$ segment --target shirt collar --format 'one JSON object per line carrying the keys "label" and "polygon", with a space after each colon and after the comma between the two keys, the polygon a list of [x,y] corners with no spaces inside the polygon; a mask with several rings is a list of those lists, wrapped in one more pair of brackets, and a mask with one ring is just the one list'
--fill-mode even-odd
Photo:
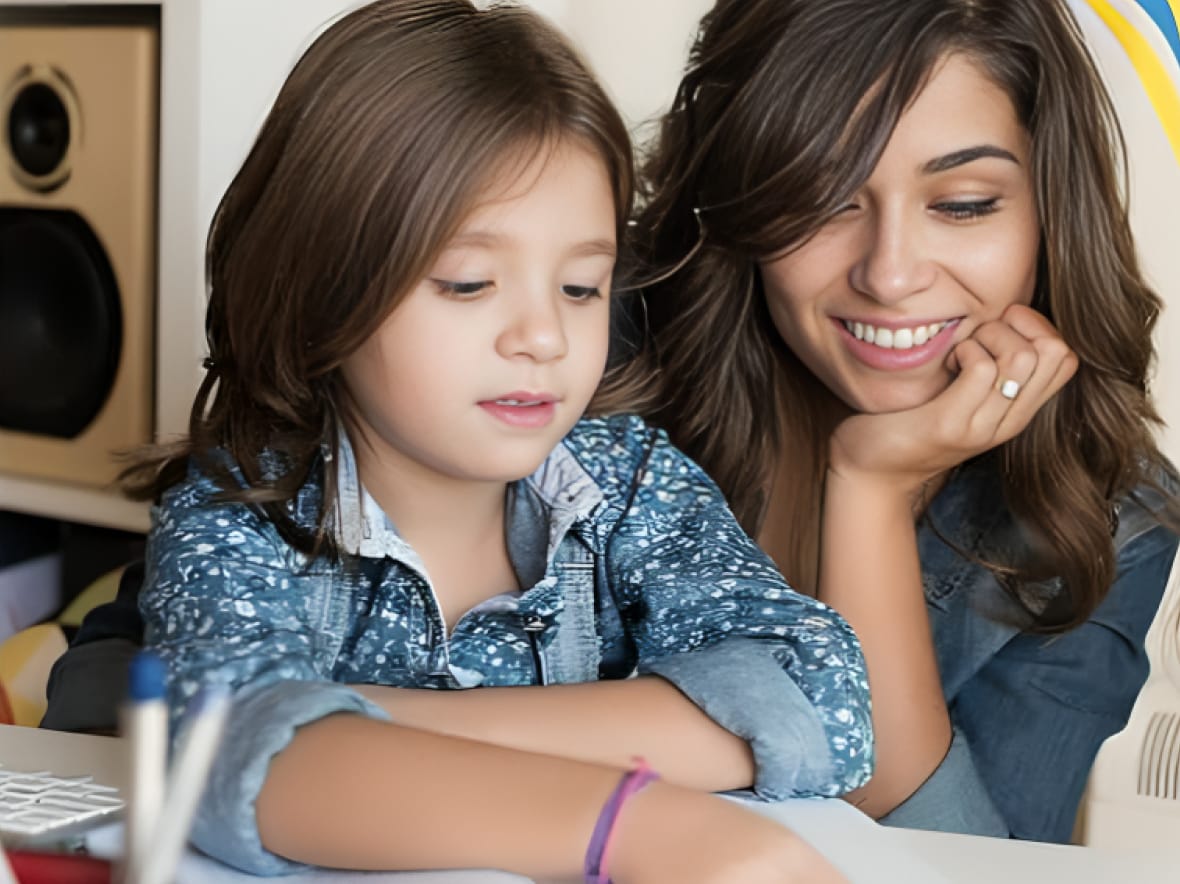
{"label": "shirt collar", "polygon": [[[603,492],[565,444],[559,444],[531,476],[510,486],[506,501],[506,538],[510,558],[524,586],[532,585],[554,555],[562,539],[576,521],[587,517],[604,500]],[[340,442],[336,461],[337,499],[332,529],[335,542],[342,553],[369,558],[389,557],[423,569],[418,555],[398,533],[394,525],[360,480],[355,454],[347,432],[342,425],[338,435]]]}

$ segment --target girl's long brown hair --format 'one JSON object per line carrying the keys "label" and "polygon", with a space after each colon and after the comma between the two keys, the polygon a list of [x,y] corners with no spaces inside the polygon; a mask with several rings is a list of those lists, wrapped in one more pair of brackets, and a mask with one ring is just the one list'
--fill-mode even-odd
{"label": "girl's long brown hair", "polygon": [[[614,187],[620,239],[631,208],[633,154],[625,125],[603,90],[565,39],[533,12],[513,7],[478,9],[469,0],[380,0],[343,17],[317,39],[291,71],[249,155],[216,210],[207,245],[207,373],[194,402],[186,440],[142,451],[123,475],[124,488],[133,498],[154,499],[185,476],[190,457],[220,482],[223,498],[259,506],[289,542],[304,552],[332,551],[326,525],[335,504],[335,470],[321,467],[338,454],[338,426],[350,414],[338,368],[423,277],[495,175],[511,175],[563,139],[576,139],[602,158]],[[292,517],[291,504],[314,468],[321,468],[324,488],[315,532],[303,531]]]}
{"label": "girl's long brown hair", "polygon": [[1059,576],[1067,595],[1042,628],[1065,628],[1085,620],[1107,592],[1116,571],[1110,524],[1112,502],[1149,478],[1164,463],[1151,434],[1159,419],[1147,395],[1154,327],[1161,303],[1140,275],[1119,180],[1124,153],[1118,121],[1076,25],[1062,0],[720,0],[703,21],[685,75],[645,168],[647,197],[639,219],[637,243],[652,275],[677,270],[646,292],[649,345],[642,359],[616,379],[615,395],[634,397],[718,482],[745,528],[757,532],[772,478],[793,500],[787,578],[807,591],[817,583],[819,528],[828,443],[840,411],[834,395],[785,348],[768,316],[756,262],[805,240],[850,199],[872,171],[901,115],[940,59],[959,51],[975,62],[1007,93],[1032,140],[1032,169],[1043,239],[1034,306],[1052,320],[1081,362],[1077,374],[1017,438],[1001,447],[998,458],[1006,504],[1037,541],[1023,561],[989,563],[1015,595],[1023,582]]}

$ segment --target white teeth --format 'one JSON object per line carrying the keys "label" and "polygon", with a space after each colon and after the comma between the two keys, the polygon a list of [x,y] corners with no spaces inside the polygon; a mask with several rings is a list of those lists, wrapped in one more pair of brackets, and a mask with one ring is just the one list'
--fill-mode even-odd
{"label": "white teeth", "polygon": [[866,323],[844,320],[843,324],[848,331],[858,339],[885,349],[904,350],[923,345],[933,338],[947,326],[947,322],[939,322],[926,325],[900,329],[878,328]]}
{"label": "white teeth", "polygon": [[535,401],[524,401],[512,399],[497,399],[496,404],[511,406],[521,407],[536,406],[542,404],[539,400]]}

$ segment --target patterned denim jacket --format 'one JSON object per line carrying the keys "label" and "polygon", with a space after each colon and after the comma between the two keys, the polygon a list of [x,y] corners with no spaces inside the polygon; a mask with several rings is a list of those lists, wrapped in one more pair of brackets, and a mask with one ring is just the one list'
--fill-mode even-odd
{"label": "patterned denim jacket", "polygon": [[[421,561],[358,482],[352,451],[345,443],[338,462],[340,498],[333,530],[344,554],[339,562],[308,561],[283,542],[272,525],[246,505],[213,502],[214,484],[197,472],[164,495],[149,540],[146,583],[140,600],[147,640],[169,664],[173,721],[202,684],[228,684],[236,693],[229,729],[195,825],[194,841],[203,851],[258,875],[284,873],[299,867],[261,847],[253,807],[271,759],[303,724],[342,711],[380,718],[388,716],[347,685],[359,683],[446,689],[593,681],[650,672],[669,680],[716,722],[750,742],[757,766],[755,792],[764,798],[840,794],[866,783],[873,763],[868,683],[858,641],[839,614],[789,589],[770,561],[739,528],[712,482],[660,434],[633,417],[581,422],[530,478],[510,486],[506,508],[510,557],[524,591],[494,597],[463,615],[449,635]],[[313,480],[292,506],[298,520],[310,525],[321,491]]]}
{"label": "patterned denim jacket", "polygon": [[[1101,742],[1124,727],[1148,671],[1144,640],[1161,599],[1177,547],[1177,537],[1156,520],[1164,499],[1147,485],[1120,501],[1113,516],[1117,576],[1106,597],[1087,622],[1063,634],[1045,635],[1029,631],[1032,619],[978,560],[1004,561],[1025,538],[1003,501],[994,455],[962,467],[934,501],[918,536],[926,598],[945,695],[954,727],[954,739],[947,757],[920,790],[880,822],[893,825],[1048,841],[1068,842],[1089,771]],[[1053,579],[1031,590],[1045,600],[1060,587]],[[1175,494],[1176,481],[1162,471],[1155,480]]]}

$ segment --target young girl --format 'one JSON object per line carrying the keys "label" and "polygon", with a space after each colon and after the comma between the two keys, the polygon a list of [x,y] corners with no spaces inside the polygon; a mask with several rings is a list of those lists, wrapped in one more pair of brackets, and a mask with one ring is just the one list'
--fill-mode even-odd
{"label": "young girl", "polygon": [[236,694],[231,724],[195,826],[194,843],[215,857],[258,874],[287,873],[302,863],[363,869],[497,867],[531,875],[610,874],[616,882],[829,880],[833,870],[786,830],[703,791],[753,788],[760,796],[837,795],[866,782],[872,763],[867,685],[856,637],[834,611],[793,592],[735,523],[716,488],[664,439],[633,418],[581,420],[606,364],[613,260],[630,204],[631,161],[625,127],[579,59],[555,32],[518,8],[477,9],[466,0],[382,0],[348,15],[319,38],[292,72],[213,222],[209,245],[208,372],[193,406],[189,439],[145,461],[133,476],[141,493],[158,497],[141,602],[148,643],[167,660],[176,711],[204,684],[227,684]]}
{"label": "young girl", "polygon": [[1174,473],[1151,437],[1156,415],[1146,390],[1159,300],[1140,276],[1119,186],[1119,135],[1112,108],[1063,0],[720,0],[705,20],[649,169],[652,196],[641,217],[639,237],[654,268],[674,271],[646,294],[652,340],[666,384],[653,395],[652,412],[721,485],[739,516],[794,584],[843,612],[862,637],[873,690],[878,772],[852,799],[885,822],[907,826],[1068,841],[1090,764],[1104,739],[1124,726],[1148,667],[1142,643],[1166,582],[1180,524]]}

